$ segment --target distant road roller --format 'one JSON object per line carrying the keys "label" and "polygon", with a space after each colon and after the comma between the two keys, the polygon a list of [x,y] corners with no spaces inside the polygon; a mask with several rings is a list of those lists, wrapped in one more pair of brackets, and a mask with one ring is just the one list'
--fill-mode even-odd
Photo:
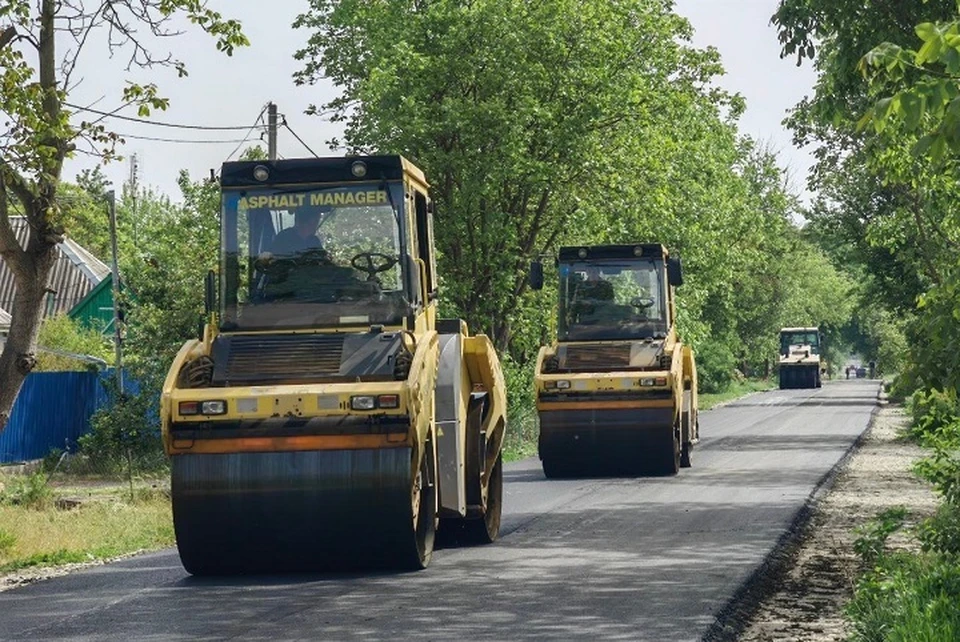
{"label": "distant road roller", "polygon": [[[559,273],[558,342],[541,348],[536,365],[535,386],[540,425],[539,454],[547,478],[587,475],[670,475],[691,464],[691,449],[699,440],[696,366],[692,349],[677,338],[674,291],[683,281],[681,262],[659,244],[561,247],[556,265]],[[543,284],[543,265],[538,261],[531,266],[531,286],[539,290]]]}
{"label": "distant road roller", "polygon": [[424,173],[399,155],[224,163],[222,170],[220,275],[209,273],[206,285],[207,320],[201,337],[182,346],[164,383],[161,402],[163,442],[172,466],[172,500],[177,545],[184,568],[194,575],[391,567],[417,569],[428,566],[438,525],[456,532],[458,541],[493,542],[499,533],[502,490],[501,452],[506,426],[506,398],[502,370],[491,342],[482,334],[471,335],[462,320],[437,320],[437,282],[431,202]]}
{"label": "distant road roller", "polygon": [[780,330],[779,381],[779,389],[800,388],[819,388],[822,384],[822,372],[824,364],[821,359],[821,345],[822,335],[817,327],[791,327]]}

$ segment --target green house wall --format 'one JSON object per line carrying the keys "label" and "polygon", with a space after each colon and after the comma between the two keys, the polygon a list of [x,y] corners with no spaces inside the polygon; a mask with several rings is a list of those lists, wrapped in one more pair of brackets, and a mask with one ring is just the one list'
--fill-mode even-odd
{"label": "green house wall", "polygon": [[83,325],[104,332],[112,327],[113,315],[113,305],[112,276],[108,276],[92,290],[69,312],[69,316]]}

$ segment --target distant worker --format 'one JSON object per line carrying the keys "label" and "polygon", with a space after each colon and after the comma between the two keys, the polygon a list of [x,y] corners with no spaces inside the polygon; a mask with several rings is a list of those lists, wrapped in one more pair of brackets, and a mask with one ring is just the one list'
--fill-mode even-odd
{"label": "distant worker", "polygon": [[848,379],[849,381],[851,374],[851,368],[852,368],[849,364],[846,368],[845,372],[846,374],[846,379]]}
{"label": "distant worker", "polygon": [[315,209],[303,211],[299,209],[296,213],[294,226],[283,230],[273,239],[270,248],[270,253],[279,256],[291,257],[310,250],[318,250],[323,249],[322,243],[316,234],[321,218],[321,212]]}

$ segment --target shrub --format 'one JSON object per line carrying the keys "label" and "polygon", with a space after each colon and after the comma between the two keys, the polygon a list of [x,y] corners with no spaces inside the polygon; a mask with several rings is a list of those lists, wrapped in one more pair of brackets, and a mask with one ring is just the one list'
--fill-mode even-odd
{"label": "shrub", "polygon": [[52,497],[52,492],[46,476],[43,472],[36,472],[28,475],[19,475],[10,477],[0,493],[0,503],[40,509],[48,505]]}
{"label": "shrub", "polygon": [[0,555],[5,554],[13,548],[17,541],[17,537],[13,534],[3,529],[0,529]]}
{"label": "shrub", "polygon": [[906,508],[901,506],[890,508],[882,512],[873,520],[857,529],[858,536],[854,543],[854,549],[867,566],[872,566],[883,554],[888,537],[901,528],[907,515]]}
{"label": "shrub", "polygon": [[736,366],[737,360],[731,349],[725,343],[705,342],[696,348],[697,367],[699,390],[705,393],[716,393],[723,392],[737,376]]}
{"label": "shrub", "polygon": [[91,417],[91,432],[79,439],[81,453],[87,457],[92,468],[104,474],[123,473],[129,478],[140,472],[157,470],[165,465],[157,417],[157,403],[154,395],[145,391],[134,394],[119,394],[115,382],[112,380],[105,382],[110,402]]}

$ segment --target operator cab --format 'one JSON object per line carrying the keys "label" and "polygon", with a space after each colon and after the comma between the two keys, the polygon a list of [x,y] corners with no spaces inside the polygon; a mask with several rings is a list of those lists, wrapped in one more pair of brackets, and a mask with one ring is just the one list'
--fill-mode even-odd
{"label": "operator cab", "polygon": [[784,357],[790,357],[793,350],[806,350],[808,346],[811,355],[816,355],[820,353],[821,336],[817,328],[784,328],[780,334],[780,354]]}
{"label": "operator cab", "polygon": [[385,326],[396,327],[412,326],[417,316],[428,304],[435,287],[432,229],[425,181],[416,169],[400,157],[354,157],[348,158],[226,163],[222,172],[221,273],[221,303],[220,330],[231,331]]}
{"label": "operator cab", "polygon": [[[558,338],[559,342],[614,340],[665,339],[672,328],[673,314],[669,288],[682,282],[679,259],[668,259],[663,246],[656,244],[561,248],[558,256],[559,294]],[[531,285],[535,289],[542,287],[542,265],[534,263],[531,274]]]}

